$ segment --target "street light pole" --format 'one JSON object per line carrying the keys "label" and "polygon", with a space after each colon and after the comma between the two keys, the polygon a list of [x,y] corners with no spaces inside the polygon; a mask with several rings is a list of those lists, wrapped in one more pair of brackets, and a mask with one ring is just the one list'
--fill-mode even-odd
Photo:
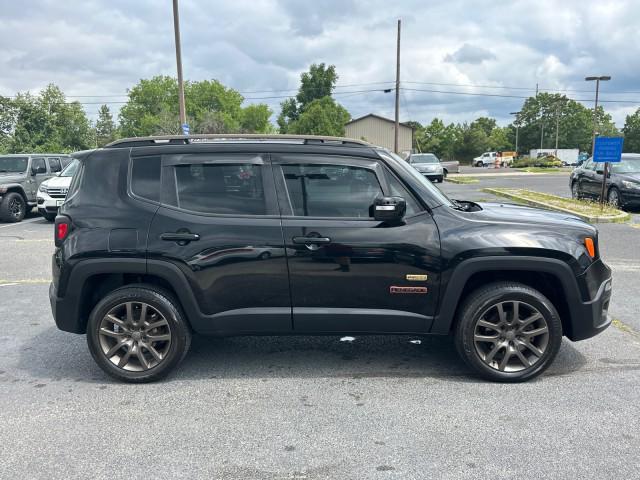
{"label": "street light pole", "polygon": [[[597,112],[599,91],[599,87],[600,81],[607,81],[611,80],[611,76],[589,76],[585,77],[585,81],[596,81],[596,87],[593,121],[592,157],[595,153],[595,143],[597,132]],[[602,175],[603,176],[600,199],[601,206],[605,206],[604,205],[606,190],[606,183],[608,172],[608,162],[605,161]]]}
{"label": "street light pole", "polygon": [[179,112],[181,129],[185,130],[183,126],[186,124],[186,116],[183,79],[181,53],[181,46],[179,22],[178,0],[173,0],[173,12],[174,28],[175,42],[178,83],[179,105]]}

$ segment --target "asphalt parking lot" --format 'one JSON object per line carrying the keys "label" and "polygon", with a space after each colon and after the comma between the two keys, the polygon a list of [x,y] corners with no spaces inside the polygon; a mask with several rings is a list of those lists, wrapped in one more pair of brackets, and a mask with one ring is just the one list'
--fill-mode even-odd
{"label": "asphalt parking lot", "polygon": [[[195,338],[192,349],[180,368],[164,382],[146,385],[127,385],[113,382],[92,361],[83,337],[57,331],[53,323],[47,297],[50,256],[53,248],[51,224],[33,215],[22,224],[0,224],[0,443],[2,450],[0,478],[117,478],[127,476],[154,478],[309,479],[420,478],[637,478],[640,470],[640,286],[640,229],[627,225],[599,225],[602,255],[614,270],[614,294],[610,311],[617,324],[593,339],[575,343],[566,340],[557,359],[546,375],[526,384],[504,385],[477,381],[457,357],[448,338],[360,337],[349,343],[336,337]],[[479,190],[486,186],[516,186],[567,194],[566,174],[493,179],[488,177],[473,185],[442,184],[442,189],[455,198],[492,201],[496,198]]]}

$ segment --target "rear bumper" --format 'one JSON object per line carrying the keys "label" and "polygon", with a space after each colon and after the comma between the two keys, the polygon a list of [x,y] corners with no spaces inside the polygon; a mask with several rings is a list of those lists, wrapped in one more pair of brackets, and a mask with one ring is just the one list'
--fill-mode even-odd
{"label": "rear bumper", "polygon": [[58,297],[56,287],[52,281],[49,288],[49,297],[52,313],[57,327],[61,330],[73,333],[85,333],[85,329],[84,324],[80,322],[78,309],[79,301],[74,295],[68,292],[66,296],[62,298]]}

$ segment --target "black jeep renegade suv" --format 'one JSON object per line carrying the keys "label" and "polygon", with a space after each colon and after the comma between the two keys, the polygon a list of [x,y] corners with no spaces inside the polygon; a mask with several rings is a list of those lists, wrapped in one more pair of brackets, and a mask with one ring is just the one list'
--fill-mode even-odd
{"label": "black jeep renegade suv", "polygon": [[216,335],[453,334],[460,355],[478,374],[495,381],[521,381],[535,377],[547,368],[559,350],[563,335],[574,341],[589,338],[609,326],[607,311],[611,293],[611,273],[599,256],[596,228],[568,215],[515,206],[450,200],[404,161],[385,150],[362,142],[338,138],[248,135],[139,138],[120,140],[102,149],[77,153],[80,165],[55,223],[55,248],[50,299],[57,327],[73,333],[86,333],[89,349],[98,364],[110,375],[133,383],[153,380],[168,374],[186,355],[193,332]]}

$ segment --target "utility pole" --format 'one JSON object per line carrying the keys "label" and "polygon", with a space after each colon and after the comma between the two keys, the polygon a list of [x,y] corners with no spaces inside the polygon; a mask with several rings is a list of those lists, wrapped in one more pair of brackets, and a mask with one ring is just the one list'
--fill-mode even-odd
{"label": "utility pole", "polygon": [[511,115],[516,115],[515,119],[514,124],[516,128],[515,145],[516,156],[518,156],[518,151],[519,131],[519,119],[518,115],[522,112],[518,111],[516,112],[510,112]]}
{"label": "utility pole", "polygon": [[544,149],[543,148],[544,132],[544,122],[542,118],[541,121],[541,135],[540,146],[540,150]]}
{"label": "utility pole", "polygon": [[174,26],[175,42],[178,83],[179,105],[179,112],[181,128],[184,134],[188,134],[188,128],[185,128],[186,122],[186,116],[183,79],[182,69],[181,46],[179,20],[178,0],[173,0],[173,14]]}
{"label": "utility pole", "polygon": [[400,83],[400,50],[401,28],[401,19],[398,19],[397,28],[397,51],[396,74],[395,99],[395,119],[394,142],[394,151],[396,154],[399,153],[399,99],[400,91],[399,93]]}
{"label": "utility pole", "polygon": [[560,106],[559,102],[556,106],[556,125],[555,146],[555,157],[558,158],[558,150],[559,130],[559,112]]}

